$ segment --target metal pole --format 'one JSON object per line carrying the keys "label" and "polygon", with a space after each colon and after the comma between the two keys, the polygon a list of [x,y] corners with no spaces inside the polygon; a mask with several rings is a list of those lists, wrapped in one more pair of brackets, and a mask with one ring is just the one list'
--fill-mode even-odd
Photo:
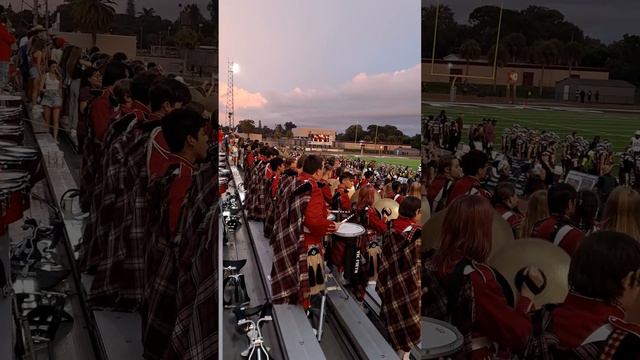
{"label": "metal pole", "polygon": [[377,144],[377,138],[378,130],[378,126],[376,123],[376,129],[375,133],[374,144]]}
{"label": "metal pole", "polygon": [[322,292],[320,313],[318,331],[317,338],[319,342],[321,341],[322,337],[324,320],[325,316],[326,293],[326,292],[327,291]]}

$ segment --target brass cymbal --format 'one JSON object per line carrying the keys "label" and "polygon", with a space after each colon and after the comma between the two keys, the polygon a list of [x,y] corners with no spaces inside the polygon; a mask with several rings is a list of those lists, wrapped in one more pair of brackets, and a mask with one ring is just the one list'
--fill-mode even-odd
{"label": "brass cymbal", "polygon": [[[359,197],[359,193],[361,189],[357,189],[351,198],[351,202],[354,203],[356,203],[357,202]],[[381,198],[380,194],[376,191],[374,193],[374,203],[381,199]]]}
{"label": "brass cymbal", "polygon": [[423,196],[421,202],[422,222],[421,226],[424,226],[426,222],[430,219],[431,215],[431,211],[429,203],[427,198]]}
{"label": "brass cymbal", "polygon": [[332,196],[334,194],[336,190],[339,185],[339,180],[337,179],[330,179],[326,182],[329,184]]}
{"label": "brass cymbal", "polygon": [[503,246],[488,259],[488,264],[494,268],[504,276],[509,283],[514,294],[516,294],[516,289],[514,283],[515,276],[521,269],[530,266],[534,266],[540,269],[546,277],[547,284],[544,290],[534,298],[536,308],[549,303],[563,303],[569,291],[568,276],[571,258],[564,250],[550,242],[542,239],[529,238],[513,241]]}
{"label": "brass cymbal", "polygon": [[355,193],[356,192],[355,187],[352,186],[352,187],[348,189],[348,192],[349,198],[353,197],[353,196]]}
{"label": "brass cymbal", "polygon": [[[424,225],[422,231],[422,252],[426,252],[430,250],[440,248],[442,227],[447,211],[447,209],[434,213],[431,217]],[[494,212],[492,230],[492,247],[491,254],[495,253],[498,250],[504,245],[515,240],[511,226],[496,212]]]}
{"label": "brass cymbal", "polygon": [[391,210],[391,215],[387,217],[390,220],[397,219],[399,216],[399,205],[396,201],[392,199],[385,198],[383,199],[378,200],[374,203],[374,207],[381,215],[384,208],[387,208]]}

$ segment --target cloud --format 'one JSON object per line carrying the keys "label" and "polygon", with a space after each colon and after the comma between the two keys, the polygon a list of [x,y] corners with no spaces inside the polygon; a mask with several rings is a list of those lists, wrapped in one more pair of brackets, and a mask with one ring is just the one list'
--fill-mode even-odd
{"label": "cloud", "polygon": [[[304,89],[297,87],[285,92],[264,91],[264,97],[261,93],[238,89],[246,93],[247,103],[255,106],[236,107],[236,122],[243,119],[261,120],[263,124],[271,127],[276,124],[291,121],[300,126],[333,128],[342,133],[349,125],[357,123],[365,127],[371,124],[394,125],[408,134],[413,135],[420,132],[420,65],[414,67],[393,72],[374,74],[358,73],[348,82],[332,87]],[[221,110],[224,111],[226,87],[221,85]],[[227,124],[223,113],[220,118],[223,124]],[[238,100],[238,93],[234,93],[234,97]]]}

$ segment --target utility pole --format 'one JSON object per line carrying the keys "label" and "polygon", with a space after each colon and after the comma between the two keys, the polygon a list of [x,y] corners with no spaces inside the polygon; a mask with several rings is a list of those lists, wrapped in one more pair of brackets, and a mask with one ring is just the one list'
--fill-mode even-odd
{"label": "utility pole", "polygon": [[378,126],[376,123],[376,129],[375,133],[374,144],[377,144],[378,127]]}

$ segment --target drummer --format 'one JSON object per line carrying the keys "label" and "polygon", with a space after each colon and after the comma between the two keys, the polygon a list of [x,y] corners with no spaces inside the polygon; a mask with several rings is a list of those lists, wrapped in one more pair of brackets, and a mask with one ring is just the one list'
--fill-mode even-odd
{"label": "drummer", "polygon": [[410,196],[403,201],[399,208],[399,217],[391,222],[391,231],[386,233],[383,243],[382,256],[376,289],[382,301],[380,316],[388,332],[391,344],[402,360],[406,354],[420,342],[421,330],[420,299],[422,292],[420,274],[421,262],[420,258],[421,228],[421,199]]}
{"label": "drummer", "polygon": [[473,150],[463,156],[461,163],[464,176],[456,182],[451,190],[447,200],[447,204],[450,204],[457,198],[464,195],[473,195],[478,194],[490,200],[491,196],[490,193],[482,187],[481,183],[487,175],[488,157],[483,151]]}
{"label": "drummer", "polygon": [[266,203],[265,210],[266,214],[263,231],[265,237],[270,238],[272,233],[274,223],[276,219],[275,204],[276,193],[280,182],[281,177],[285,169],[285,161],[280,157],[276,157],[270,160],[269,165],[272,174],[271,178],[267,180],[267,186],[265,190],[268,191],[268,195],[266,199]]}
{"label": "drummer", "polygon": [[570,291],[564,303],[558,306],[548,306],[540,310],[541,315],[546,313],[545,319],[550,317],[548,324],[537,324],[545,327],[545,335],[532,339],[531,347],[535,352],[528,354],[528,358],[541,358],[545,355],[553,355],[556,359],[583,358],[580,354],[589,354],[588,359],[640,359],[640,325],[623,321],[626,312],[637,302],[640,291],[640,245],[636,240],[622,233],[605,231],[595,233],[587,237],[577,249],[572,259],[568,277]]}
{"label": "drummer", "polygon": [[451,155],[444,155],[438,160],[437,171],[437,175],[427,189],[427,197],[433,213],[435,213],[445,208],[447,202],[447,198],[456,180],[462,177],[462,169],[460,166],[460,161],[455,157]]}
{"label": "drummer", "polygon": [[549,211],[551,215],[534,226],[532,233],[532,237],[545,239],[552,242],[566,251],[569,255],[573,255],[579,244],[584,238],[584,233],[572,224],[570,219],[575,212],[577,192],[573,186],[565,183],[561,183],[553,186],[548,190],[548,203]]}
{"label": "drummer", "polygon": [[351,209],[351,202],[349,194],[349,189],[353,188],[353,184],[354,176],[349,172],[345,171],[340,175],[339,179],[340,183],[336,189],[331,202],[332,206],[330,207],[334,210],[338,210],[347,211]]}
{"label": "drummer", "polygon": [[513,230],[514,234],[518,234],[519,229],[524,219],[524,216],[518,208],[518,198],[515,187],[512,183],[506,182],[501,182],[496,186],[492,201],[495,208],[502,218],[507,221]]}
{"label": "drummer", "polygon": [[[516,301],[515,308],[507,304],[507,298],[493,269],[486,264],[492,245],[492,221],[494,212],[489,201],[484,197],[476,195],[463,195],[457,199],[448,207],[442,230],[441,246],[427,262],[422,277],[422,286],[428,289],[422,300],[423,315],[449,322],[461,332],[465,340],[464,348],[467,352],[464,358],[473,359],[493,359],[497,352],[524,350],[532,330],[531,320],[527,314],[532,308],[535,294],[525,283]],[[541,291],[544,285],[544,279],[538,269],[528,267],[525,273],[538,288],[536,292]]]}

